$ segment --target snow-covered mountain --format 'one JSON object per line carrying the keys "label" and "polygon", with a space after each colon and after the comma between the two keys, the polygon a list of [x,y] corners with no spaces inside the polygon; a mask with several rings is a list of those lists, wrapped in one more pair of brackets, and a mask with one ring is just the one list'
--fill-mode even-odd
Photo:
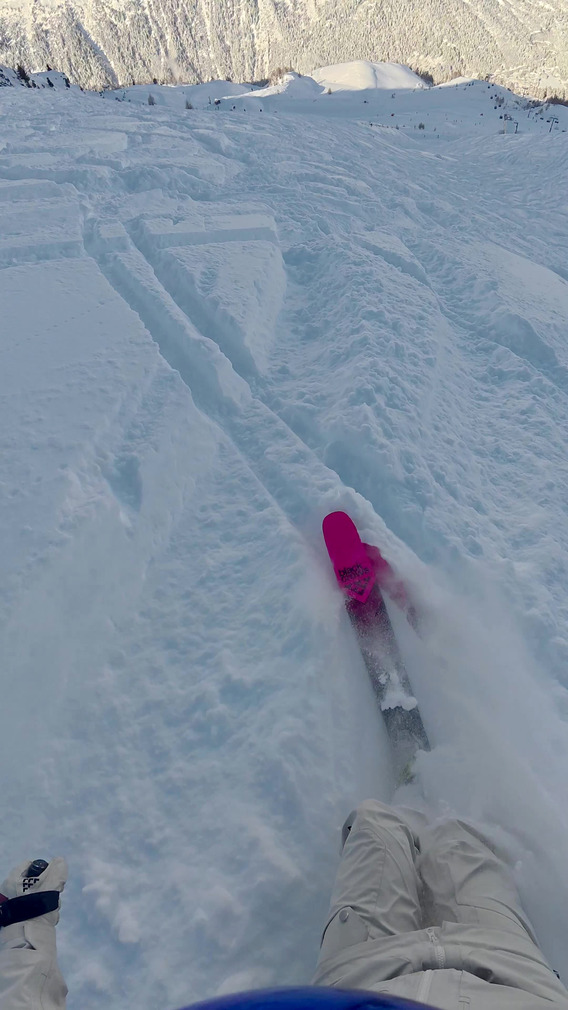
{"label": "snow-covered mountain", "polygon": [[568,478],[567,209],[568,108],[535,106],[481,80],[423,89],[405,69],[356,62],[253,91],[223,81],[191,87],[136,86],[101,96],[72,87],[0,87],[0,793],[3,809],[1,869],[28,857],[66,855],[70,869],[57,937],[72,1010],[168,1010],[239,988],[307,982],[313,971],[338,856],[342,818],[366,795],[390,801],[395,786],[385,732],[322,540],[321,519],[335,508],[351,512],[367,542],[377,544],[402,578],[422,619],[418,636],[393,603],[390,611],[433,748],[419,760],[425,803],[433,817],[468,817],[509,856],[524,903],[547,957],[568,982]]}
{"label": "snow-covered mountain", "polygon": [[494,74],[497,82],[538,96],[565,92],[568,85],[568,10],[565,0],[536,4],[530,0],[496,3],[492,0],[383,0],[378,4],[356,0],[287,0],[286,4],[263,0],[194,0],[190,5],[179,0],[68,0],[0,0],[0,61],[13,66],[21,62],[30,70],[44,70],[47,64],[61,68],[75,82],[89,89],[143,82],[191,82],[223,77],[242,82],[263,79],[278,67],[290,67],[307,74],[315,67],[358,58],[401,62],[432,72],[439,81],[457,72],[478,77]]}

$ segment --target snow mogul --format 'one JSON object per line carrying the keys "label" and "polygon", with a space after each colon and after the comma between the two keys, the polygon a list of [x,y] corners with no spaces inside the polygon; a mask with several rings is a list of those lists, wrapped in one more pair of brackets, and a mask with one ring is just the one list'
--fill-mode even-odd
{"label": "snow mogul", "polygon": [[[343,829],[343,849],[312,987],[240,993],[191,1006],[191,1010],[406,1010],[425,1006],[445,1010],[568,1010],[568,992],[542,955],[506,864],[480,832],[464,822],[453,820],[430,824],[422,814],[368,799],[347,820]],[[48,864],[41,860],[20,864],[0,887],[0,1007],[4,1010],[64,1010],[67,990],[57,965],[55,927],[59,917],[59,901],[66,877],[65,861],[57,857]]]}

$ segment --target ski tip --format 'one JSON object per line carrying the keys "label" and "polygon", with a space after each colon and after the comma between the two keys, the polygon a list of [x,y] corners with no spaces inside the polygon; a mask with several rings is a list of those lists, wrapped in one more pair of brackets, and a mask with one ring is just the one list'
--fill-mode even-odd
{"label": "ski tip", "polygon": [[374,566],[351,518],[344,512],[338,511],[328,514],[324,519],[322,525],[323,534],[329,556],[332,562],[338,583],[344,592],[353,599],[365,602],[370,593],[375,581]]}
{"label": "ski tip", "polygon": [[335,511],[325,516],[322,523],[322,529],[325,541],[334,544],[342,542],[360,543],[360,538],[355,524],[351,518],[346,512],[340,511]]}
{"label": "ski tip", "polygon": [[348,514],[344,511],[340,510],[337,510],[327,514],[323,519],[322,526],[326,526],[326,524],[332,523],[338,520],[342,521],[346,519],[352,522]]}

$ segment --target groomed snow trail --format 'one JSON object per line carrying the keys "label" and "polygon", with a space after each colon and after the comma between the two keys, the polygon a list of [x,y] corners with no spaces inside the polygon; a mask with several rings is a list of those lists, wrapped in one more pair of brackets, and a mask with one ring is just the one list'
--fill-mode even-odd
{"label": "groomed snow trail", "polygon": [[76,93],[2,94],[0,109],[1,499],[2,738],[3,862],[64,853],[71,866],[59,939],[71,1010],[172,1007],[232,989],[309,980],[336,864],[341,820],[360,798],[392,796],[388,750],[366,675],[328,565],[319,529],[325,512],[344,507],[406,577],[425,616],[422,642],[393,614],[434,749],[421,764],[426,795],[434,813],[473,817],[511,852],[521,892],[547,954],[560,971],[567,962],[568,704],[567,572],[568,278],[565,262],[568,213],[561,183],[568,164],[568,135],[477,136],[459,93],[449,97],[461,124],[452,142],[372,127],[344,94],[340,115],[293,113],[289,104],[256,112],[249,103],[198,112],[112,102]]}

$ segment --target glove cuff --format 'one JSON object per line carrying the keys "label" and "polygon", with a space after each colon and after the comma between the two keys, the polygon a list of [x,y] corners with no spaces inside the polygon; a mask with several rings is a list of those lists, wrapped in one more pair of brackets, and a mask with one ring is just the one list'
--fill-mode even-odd
{"label": "glove cuff", "polygon": [[58,908],[59,904],[60,892],[55,890],[27,894],[10,899],[5,899],[0,905],[0,928],[41,916]]}

